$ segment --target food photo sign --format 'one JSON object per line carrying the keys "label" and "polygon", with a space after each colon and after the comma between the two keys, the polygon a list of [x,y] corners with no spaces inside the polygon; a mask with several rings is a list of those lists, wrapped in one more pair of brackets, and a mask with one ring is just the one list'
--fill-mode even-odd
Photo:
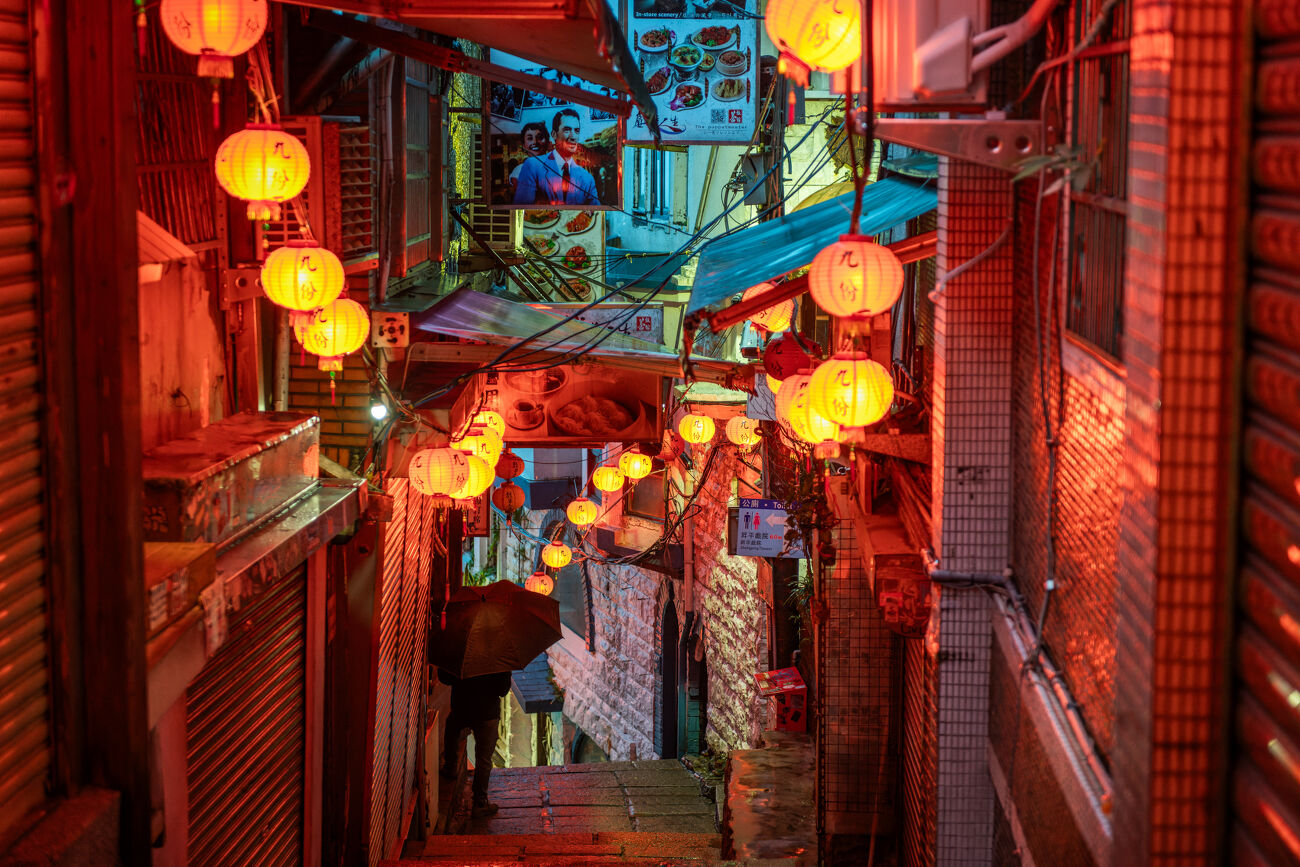
{"label": "food photo sign", "polygon": [[657,441],[662,431],[663,378],[656,374],[580,362],[538,370],[501,370],[478,375],[473,389],[466,389],[453,412],[453,423],[482,408],[499,412],[505,424],[504,441],[513,446],[599,446],[609,442]]}
{"label": "food photo sign", "polygon": [[[506,83],[486,81],[484,91],[483,175],[487,205],[496,209],[617,209],[622,207],[620,125],[617,115],[568,101],[567,97],[529,91]],[[614,93],[560,71],[497,51],[490,52],[493,63],[553,81],[607,95]]]}
{"label": "food photo sign", "polygon": [[[628,39],[658,109],[661,139],[674,144],[724,145],[749,143],[757,122],[758,101],[759,17],[755,17],[756,0],[628,0]],[[634,111],[626,133],[627,142],[652,142],[655,136],[641,113]]]}
{"label": "food photo sign", "polygon": [[605,277],[605,217],[603,212],[595,210],[572,211],[555,208],[528,209],[522,212],[522,241],[530,252],[560,266],[559,296],[548,300],[586,301],[601,293],[593,280],[603,282]]}

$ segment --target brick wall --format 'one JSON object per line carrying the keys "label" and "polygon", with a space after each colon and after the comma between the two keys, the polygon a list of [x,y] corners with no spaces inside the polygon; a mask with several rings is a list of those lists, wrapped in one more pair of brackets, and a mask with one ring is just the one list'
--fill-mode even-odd
{"label": "brick wall", "polygon": [[[297,342],[293,340],[290,351],[289,409],[315,413],[321,417],[321,454],[346,467],[357,471],[360,459],[369,442],[372,426],[370,389],[366,368],[358,351],[344,358],[344,370],[335,373],[335,398],[331,404],[330,375],[317,368],[318,357],[303,352]],[[366,303],[363,293],[353,293],[354,300]]]}

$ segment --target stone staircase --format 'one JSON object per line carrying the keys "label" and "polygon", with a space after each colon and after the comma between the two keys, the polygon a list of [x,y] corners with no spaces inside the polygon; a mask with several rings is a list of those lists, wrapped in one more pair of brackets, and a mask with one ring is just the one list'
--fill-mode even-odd
{"label": "stone staircase", "polygon": [[429,840],[422,854],[397,860],[381,862],[381,867],[418,867],[429,864],[500,865],[517,864],[586,867],[601,865],[651,864],[666,867],[696,867],[703,864],[720,864],[720,836],[716,834],[658,832],[597,832],[581,833],[440,836]]}

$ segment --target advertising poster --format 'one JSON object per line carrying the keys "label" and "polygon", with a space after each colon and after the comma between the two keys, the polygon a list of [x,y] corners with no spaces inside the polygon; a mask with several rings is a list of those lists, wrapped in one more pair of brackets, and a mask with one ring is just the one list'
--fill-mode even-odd
{"label": "advertising poster", "polygon": [[[567,301],[587,301],[600,294],[591,280],[605,281],[605,217],[603,211],[589,210],[574,211],[547,208],[524,210],[522,216],[522,238],[529,251],[561,266],[559,295],[546,300]],[[528,287],[519,287],[526,295]]]}
{"label": "advertising poster", "polygon": [[503,439],[511,446],[524,447],[600,446],[609,442],[636,442],[657,440],[662,433],[662,378],[657,374],[579,363],[538,370],[522,371],[499,370],[478,376],[475,389],[466,389],[453,413],[453,419],[466,417],[472,409],[492,409],[502,416],[506,428]]}
{"label": "advertising poster", "polygon": [[[530,91],[504,83],[485,81],[483,172],[488,206],[499,209],[580,209],[621,208],[621,149],[619,139],[619,120],[616,115],[570,102],[564,97]],[[614,92],[584,82],[570,75],[494,50],[490,62],[546,79],[608,95]]]}
{"label": "advertising poster", "polygon": [[577,304],[535,304],[531,306],[554,312],[565,316],[576,313],[575,320],[602,326],[622,334],[657,344],[664,344],[664,311],[662,302],[651,302],[643,305],[627,303],[604,303],[589,307]]}
{"label": "advertising poster", "polygon": [[[757,0],[627,0],[629,13],[627,37],[659,112],[660,133],[664,141],[675,144],[744,144],[750,141],[756,125],[759,99],[758,86],[759,17],[755,16]],[[651,142],[654,136],[640,113],[635,110],[628,122],[627,142]]]}

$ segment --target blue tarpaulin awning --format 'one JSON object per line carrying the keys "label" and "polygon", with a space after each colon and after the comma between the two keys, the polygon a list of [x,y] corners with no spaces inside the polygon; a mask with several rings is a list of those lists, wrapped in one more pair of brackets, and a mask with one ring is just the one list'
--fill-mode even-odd
{"label": "blue tarpaulin awning", "polygon": [[[701,252],[687,313],[715,305],[748,288],[808,265],[819,251],[847,233],[853,206],[853,194],[849,193],[710,242]],[[907,180],[888,178],[866,186],[863,197],[863,215],[860,221],[861,233],[874,236],[927,212],[937,206],[937,193],[933,184],[925,185]]]}

